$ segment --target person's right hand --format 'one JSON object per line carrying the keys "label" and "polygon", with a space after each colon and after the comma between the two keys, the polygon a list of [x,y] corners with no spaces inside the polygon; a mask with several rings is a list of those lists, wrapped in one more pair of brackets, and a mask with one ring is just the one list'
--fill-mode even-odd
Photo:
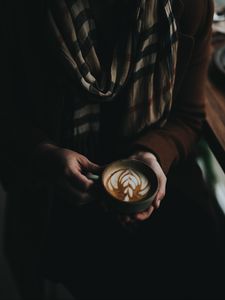
{"label": "person's right hand", "polygon": [[40,178],[52,183],[61,189],[68,199],[74,199],[75,204],[80,205],[84,204],[92,200],[90,193],[90,191],[94,184],[93,180],[89,179],[87,176],[88,173],[99,174],[101,170],[100,166],[90,161],[84,156],[74,151],[58,147],[54,145],[50,144],[43,144],[39,145],[33,158],[33,162],[34,170],[38,176]]}

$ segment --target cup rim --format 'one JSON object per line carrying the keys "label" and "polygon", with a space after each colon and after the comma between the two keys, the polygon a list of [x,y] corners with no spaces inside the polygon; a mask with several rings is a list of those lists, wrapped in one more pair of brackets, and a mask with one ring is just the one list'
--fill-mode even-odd
{"label": "cup rim", "polygon": [[[155,172],[154,171],[151,167],[144,162],[140,160],[131,158],[132,159],[120,159],[108,164],[103,171],[101,175],[101,183],[108,196],[112,198],[122,205],[127,205],[131,206],[132,205],[134,206],[140,203],[151,201],[152,198],[155,197],[156,194],[158,190],[159,182]],[[105,186],[104,181],[104,174],[106,173],[107,169],[114,165],[115,164],[120,162],[123,163],[134,162],[143,165],[148,171],[152,173],[152,176],[154,176],[156,181],[155,187],[154,191],[147,195],[141,199],[136,201],[132,201],[126,202],[119,199],[109,192]]]}

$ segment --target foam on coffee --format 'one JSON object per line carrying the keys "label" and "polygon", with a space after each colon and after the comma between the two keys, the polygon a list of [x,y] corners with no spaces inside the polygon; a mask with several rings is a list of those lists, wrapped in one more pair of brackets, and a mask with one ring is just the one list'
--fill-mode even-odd
{"label": "foam on coffee", "polygon": [[143,174],[138,171],[131,168],[120,168],[111,173],[111,174],[107,179],[105,183],[106,183],[106,188],[110,194],[114,195],[113,196],[119,200],[127,202],[134,201],[138,201],[144,198],[148,193],[150,189],[150,183],[147,177]]}

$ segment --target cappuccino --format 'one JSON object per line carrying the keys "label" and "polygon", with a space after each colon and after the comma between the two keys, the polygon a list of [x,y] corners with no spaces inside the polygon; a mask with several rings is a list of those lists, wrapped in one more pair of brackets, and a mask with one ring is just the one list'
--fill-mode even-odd
{"label": "cappuccino", "polygon": [[118,168],[108,175],[105,181],[105,187],[110,194],[117,199],[126,202],[133,202],[141,200],[147,196],[151,188],[150,183],[147,177],[142,173],[132,168]]}

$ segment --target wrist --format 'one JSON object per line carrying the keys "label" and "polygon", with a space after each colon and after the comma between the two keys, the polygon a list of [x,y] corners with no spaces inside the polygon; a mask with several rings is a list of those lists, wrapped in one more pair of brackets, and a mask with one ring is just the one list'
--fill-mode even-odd
{"label": "wrist", "polygon": [[52,143],[48,142],[43,142],[39,144],[38,144],[34,152],[34,156],[39,155],[40,153],[40,155],[50,151],[58,149],[59,147]]}
{"label": "wrist", "polygon": [[59,149],[59,147],[49,142],[41,142],[41,143],[37,145],[32,155],[31,163],[34,167],[38,169],[40,164],[40,168],[41,167],[43,163],[45,163],[44,164],[48,162],[49,158],[51,158],[51,152],[55,151],[55,150]]}

